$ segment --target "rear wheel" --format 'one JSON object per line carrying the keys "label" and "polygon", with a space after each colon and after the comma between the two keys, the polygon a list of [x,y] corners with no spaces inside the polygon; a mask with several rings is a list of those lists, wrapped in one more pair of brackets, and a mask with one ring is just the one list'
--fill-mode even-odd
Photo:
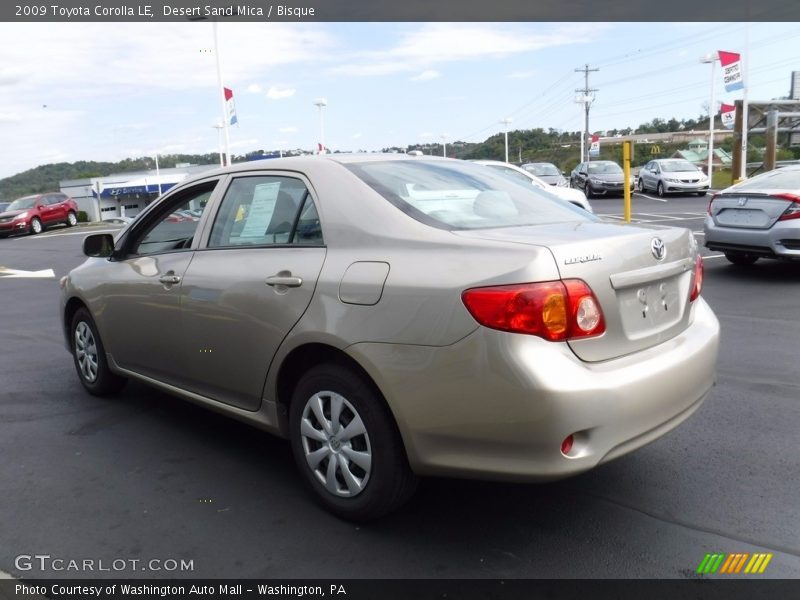
{"label": "rear wheel", "polygon": [[42,232],[43,228],[41,221],[35,217],[31,219],[29,228],[31,234],[38,234]]}
{"label": "rear wheel", "polygon": [[117,392],[127,383],[125,379],[113,373],[109,370],[103,345],[94,322],[87,309],[81,308],[75,312],[71,322],[71,348],[77,373],[83,386],[90,394],[100,396],[109,395]]}
{"label": "rear wheel", "polygon": [[67,225],[70,227],[77,225],[78,220],[76,214],[73,212],[69,212],[67,218]]}
{"label": "rear wheel", "polygon": [[390,413],[375,388],[351,368],[336,364],[323,364],[312,368],[302,377],[293,393],[290,409],[290,437],[296,463],[306,481],[325,508],[339,517],[355,521],[367,521],[384,515],[398,507],[407,500],[416,488],[417,481],[408,464],[400,434]]}
{"label": "rear wheel", "polygon": [[725,256],[728,261],[735,265],[742,266],[748,266],[753,264],[757,261],[759,257],[755,255],[739,252],[725,252]]}

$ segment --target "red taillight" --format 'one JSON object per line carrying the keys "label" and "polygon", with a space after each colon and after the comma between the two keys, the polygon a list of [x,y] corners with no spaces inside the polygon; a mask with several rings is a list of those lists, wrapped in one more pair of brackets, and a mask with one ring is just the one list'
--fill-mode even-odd
{"label": "red taillight", "polygon": [[702,257],[698,254],[696,258],[695,267],[693,278],[692,291],[690,297],[690,302],[695,300],[700,296],[702,289],[704,274],[704,266]]}
{"label": "red taillight", "polygon": [[572,448],[574,443],[574,436],[569,434],[562,442],[561,447],[561,451],[563,455],[568,455]]}
{"label": "red taillight", "polygon": [[711,212],[711,207],[714,200],[719,194],[720,193],[716,193],[712,195],[707,207],[707,214],[709,215],[713,214]]}
{"label": "red taillight", "polygon": [[778,219],[780,221],[796,219],[800,218],[800,196],[789,193],[783,193],[779,194],[774,194],[773,197],[778,199],[790,201],[790,204]]}
{"label": "red taillight", "polygon": [[572,279],[537,283],[521,284],[470,289],[462,293],[462,299],[469,312],[481,325],[498,330],[536,335],[551,341],[556,341],[600,335],[605,331],[604,317],[598,301],[587,284],[581,280]]}

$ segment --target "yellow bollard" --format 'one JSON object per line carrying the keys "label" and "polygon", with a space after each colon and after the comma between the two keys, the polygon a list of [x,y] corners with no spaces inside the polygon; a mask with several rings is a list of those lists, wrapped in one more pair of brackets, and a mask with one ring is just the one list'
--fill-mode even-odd
{"label": "yellow bollard", "polygon": [[631,201],[630,178],[631,148],[632,141],[623,141],[623,153],[624,189],[624,221],[629,224],[631,220]]}

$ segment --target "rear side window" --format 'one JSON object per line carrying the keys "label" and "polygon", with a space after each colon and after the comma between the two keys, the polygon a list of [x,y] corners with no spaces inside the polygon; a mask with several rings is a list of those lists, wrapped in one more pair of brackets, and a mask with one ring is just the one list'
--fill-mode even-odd
{"label": "rear side window", "polygon": [[211,231],[208,244],[208,248],[225,247],[297,244],[302,245],[322,245],[322,234],[316,209],[304,183],[296,178],[277,176],[246,176],[234,179],[226,191]]}
{"label": "rear side window", "polygon": [[466,162],[398,160],[356,163],[344,165],[374,190],[405,213],[419,221],[438,228],[452,230],[534,225],[574,221],[594,221],[598,219],[585,211],[555,198],[551,194],[539,190],[526,181],[517,181],[484,166]]}

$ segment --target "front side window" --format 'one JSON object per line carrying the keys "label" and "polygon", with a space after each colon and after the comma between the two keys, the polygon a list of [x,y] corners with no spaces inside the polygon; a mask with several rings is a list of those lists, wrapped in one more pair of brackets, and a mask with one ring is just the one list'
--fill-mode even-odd
{"label": "front side window", "polygon": [[233,180],[227,190],[211,230],[208,248],[296,244],[307,244],[318,245],[323,242],[317,212],[306,186],[296,178],[279,176],[243,176]]}
{"label": "front side window", "polygon": [[[135,234],[135,238],[132,243],[132,254],[139,255],[146,255],[164,252],[189,249],[195,236],[202,212],[216,185],[216,181],[202,184],[181,192],[156,209],[156,213],[148,216],[147,221],[152,223]],[[151,221],[151,217],[155,217],[155,222]]]}
{"label": "front side window", "polygon": [[375,191],[411,217],[430,226],[449,230],[534,225],[561,222],[597,220],[593,215],[559,200],[550,194],[531,185],[519,185],[517,181],[486,167],[466,162],[462,164],[433,161],[390,160],[347,164],[346,167]]}

